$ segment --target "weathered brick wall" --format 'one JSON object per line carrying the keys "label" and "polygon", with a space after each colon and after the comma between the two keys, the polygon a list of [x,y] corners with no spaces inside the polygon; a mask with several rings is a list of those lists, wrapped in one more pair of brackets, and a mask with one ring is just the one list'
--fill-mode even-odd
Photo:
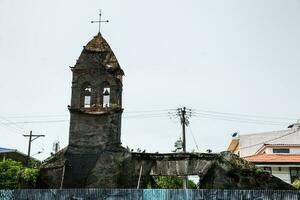
{"label": "weathered brick wall", "polygon": [[69,150],[73,152],[82,153],[95,153],[100,152],[106,149],[113,149],[121,145],[121,133],[120,129],[121,121],[121,115],[122,111],[121,110],[117,112],[108,113],[101,115],[95,115],[91,114],[79,113],[75,111],[71,111],[70,133],[69,142]]}

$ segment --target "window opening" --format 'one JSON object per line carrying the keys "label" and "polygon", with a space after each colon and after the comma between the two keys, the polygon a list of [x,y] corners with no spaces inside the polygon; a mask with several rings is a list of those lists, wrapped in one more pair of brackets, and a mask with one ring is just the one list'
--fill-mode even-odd
{"label": "window opening", "polygon": [[290,153],[290,149],[273,149],[273,153]]}
{"label": "window opening", "polygon": [[110,88],[109,87],[105,87],[103,90],[103,107],[110,107]]}
{"label": "window opening", "polygon": [[84,93],[84,108],[90,108],[91,106],[91,87],[89,86],[85,88]]}
{"label": "window opening", "polygon": [[300,168],[296,167],[291,167],[290,170],[290,174],[291,182],[292,184],[295,180],[300,178]]}
{"label": "window opening", "polygon": [[263,170],[269,172],[271,175],[272,173],[272,168],[270,167],[263,167]]}

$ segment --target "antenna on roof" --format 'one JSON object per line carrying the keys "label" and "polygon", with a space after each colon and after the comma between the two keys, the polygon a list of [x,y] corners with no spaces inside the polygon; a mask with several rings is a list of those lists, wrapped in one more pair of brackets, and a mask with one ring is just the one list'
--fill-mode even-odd
{"label": "antenna on roof", "polygon": [[59,140],[56,140],[53,144],[53,151],[55,155],[60,149],[60,144]]}
{"label": "antenna on roof", "polygon": [[234,138],[239,136],[238,132],[234,132],[233,134],[232,132],[232,137]]}

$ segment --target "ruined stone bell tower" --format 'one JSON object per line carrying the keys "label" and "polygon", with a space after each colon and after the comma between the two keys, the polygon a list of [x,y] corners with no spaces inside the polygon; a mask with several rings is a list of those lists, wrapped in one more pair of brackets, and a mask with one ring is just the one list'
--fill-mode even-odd
{"label": "ruined stone bell tower", "polygon": [[120,139],[121,135],[122,94],[122,77],[124,73],[119,64],[112,50],[100,33],[98,33],[83,49],[79,58],[74,67],[71,68],[73,74],[72,85],[71,105],[69,106],[70,116],[69,145],[69,150],[84,152],[92,152],[96,153],[105,150],[111,150],[117,148],[121,143]]}
{"label": "ruined stone bell tower", "polygon": [[[216,188],[235,188],[244,189],[249,187],[248,182],[253,183],[252,187],[290,189],[286,185],[280,184],[271,186],[277,180],[269,175],[257,177],[257,170],[236,156],[230,154],[178,153],[159,154],[159,153],[132,152],[122,147],[120,139],[121,133],[122,97],[122,79],[123,73],[113,52],[99,32],[84,48],[74,67],[70,67],[73,74],[71,103],[69,107],[70,117],[69,145],[44,161],[40,168],[37,182],[38,188],[136,188],[138,184],[142,189],[153,183],[152,176],[179,176],[198,175],[202,183],[201,187]],[[233,172],[247,172],[245,176],[238,174],[242,178],[236,179],[229,175]],[[265,179],[267,181],[256,181]],[[252,180],[248,179],[253,175]]]}
{"label": "ruined stone bell tower", "polygon": [[71,67],[73,77],[72,80],[72,88],[71,103],[68,107],[70,114],[69,145],[65,148],[48,159],[41,168],[39,182],[40,187],[69,188],[96,187],[107,187],[111,188],[120,186],[124,176],[122,173],[122,163],[128,156],[128,152],[121,145],[121,129],[122,101],[122,78],[124,74],[112,50],[106,41],[99,32],[97,35],[85,45],[74,67]]}

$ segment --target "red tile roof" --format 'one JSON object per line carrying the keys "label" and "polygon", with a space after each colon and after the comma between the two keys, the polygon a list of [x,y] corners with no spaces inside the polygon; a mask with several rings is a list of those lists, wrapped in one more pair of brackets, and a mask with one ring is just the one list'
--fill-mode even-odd
{"label": "red tile roof", "polygon": [[255,154],[257,155],[246,156],[248,157],[242,157],[249,162],[256,163],[300,163],[300,154]]}

